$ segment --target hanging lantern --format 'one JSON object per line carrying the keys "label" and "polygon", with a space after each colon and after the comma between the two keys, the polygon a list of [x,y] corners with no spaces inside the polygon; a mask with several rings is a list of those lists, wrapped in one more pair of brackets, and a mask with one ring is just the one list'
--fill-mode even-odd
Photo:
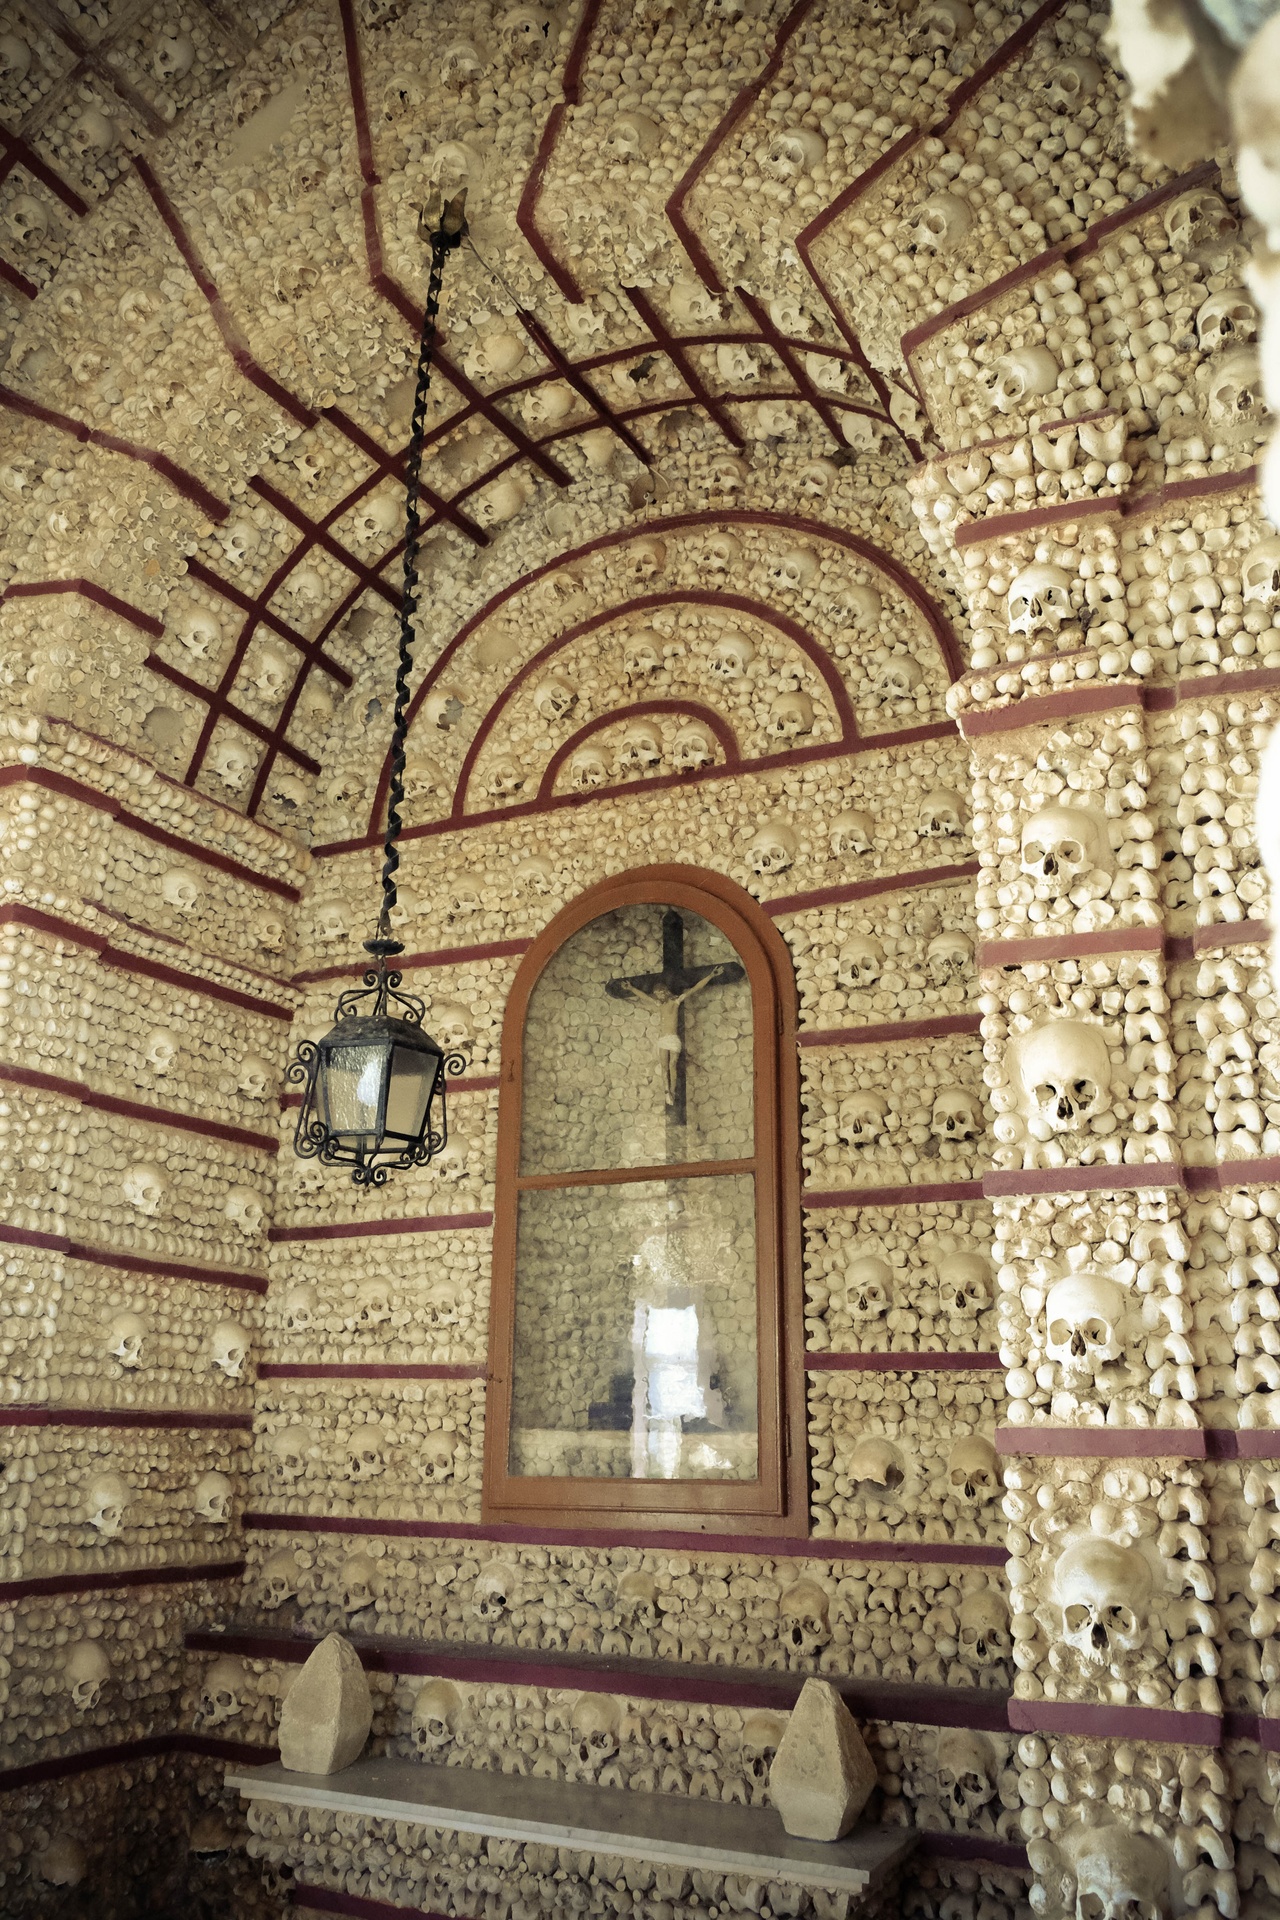
{"label": "hanging lantern", "polygon": [[399,991],[402,975],[388,964],[404,947],[391,934],[391,915],[396,906],[405,752],[421,526],[418,500],[427,397],[445,255],[459,245],[466,230],[461,194],[442,208],[433,231],[428,231],[425,215],[419,226],[431,246],[432,261],[419,351],[411,434],[406,467],[406,523],[403,590],[399,613],[399,646],[382,876],[382,903],[376,933],[364,946],[377,963],[363,975],[363,985],[340,995],[332,1028],[322,1039],[302,1041],[285,1075],[287,1083],[305,1086],[293,1145],[298,1156],[351,1167],[355,1184],[381,1187],[392,1170],[425,1164],[446,1146],[444,1075],[463,1071],[464,1056],[446,1053],[423,1028],[423,1003]]}

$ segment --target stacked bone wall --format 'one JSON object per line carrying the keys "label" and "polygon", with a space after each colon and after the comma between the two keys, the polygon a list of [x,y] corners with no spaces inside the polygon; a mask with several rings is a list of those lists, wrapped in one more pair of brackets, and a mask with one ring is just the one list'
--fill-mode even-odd
{"label": "stacked bone wall", "polygon": [[[1078,1900],[1265,1913],[1276,1829],[1276,1235],[1280,1078],[1252,811],[1260,746],[1275,717],[1280,559],[1250,473],[1265,430],[1244,268],[1256,239],[1225,157],[1174,175],[1126,145],[1121,82],[1088,5],[879,4],[403,8],[376,1],[52,13],[17,0],[0,36],[0,255],[4,906],[0,907],[3,1228],[5,1911],[140,1913],[180,1896],[216,1915],[318,1894],[325,1910],[827,1911],[801,1889],[656,1874],[528,1847],[232,1807],[214,1761],[270,1753],[297,1630],[344,1629],[369,1650],[381,1750],[680,1795],[755,1802],[801,1678],[821,1671],[846,1688],[878,1764],[871,1817],[927,1836],[896,1900],[919,1915],[1070,1915]],[[759,899],[793,956],[800,1005],[809,1538],[709,1552],[486,1539],[480,1486],[500,1026],[521,950],[584,887],[654,860],[710,867]],[[424,267],[416,213],[430,186],[469,186],[479,253],[454,257],[428,417],[425,548],[398,923],[431,1027],[466,1053],[445,1156],[370,1198],[293,1157],[276,1105],[286,1047],[325,1028],[371,921],[399,577],[399,468]],[[493,1684],[452,1677],[440,1647],[491,1647]],[[546,1653],[570,1662],[572,1689],[528,1680]],[[649,1665],[676,1660],[685,1693],[644,1689]],[[704,1670],[732,1677],[737,1705],[709,1704]],[[628,1076],[656,1069],[638,1026]]]}

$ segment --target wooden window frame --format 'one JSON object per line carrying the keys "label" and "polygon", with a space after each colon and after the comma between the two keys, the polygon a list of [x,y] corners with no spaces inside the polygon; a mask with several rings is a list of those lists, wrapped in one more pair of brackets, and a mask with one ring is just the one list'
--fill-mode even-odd
{"label": "wooden window frame", "polygon": [[[770,919],[750,895],[720,874],[684,865],[656,865],[629,872],[589,889],[554,917],[525,954],[508,999],[502,1039],[482,1513],[485,1523],[687,1531],[796,1537],[809,1533],[799,1141],[799,1082],[795,977],[788,948]],[[601,1479],[512,1475],[508,1470],[514,1355],[518,1206],[523,1190],[687,1177],[750,1171],[755,1181],[758,1399],[758,1476],[754,1481]],[[530,999],[549,961],[572,936],[611,910],[644,905],[668,906],[699,915],[724,933],[744,965],[752,989],[755,1151],[750,1160],[531,1176],[520,1174],[524,1033]]]}

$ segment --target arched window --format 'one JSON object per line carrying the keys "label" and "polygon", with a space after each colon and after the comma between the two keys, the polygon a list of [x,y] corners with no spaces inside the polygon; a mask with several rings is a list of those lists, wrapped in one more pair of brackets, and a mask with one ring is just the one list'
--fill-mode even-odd
{"label": "arched window", "polygon": [[759,906],[727,879],[675,865],[642,870],[592,889],[558,915],[526,956],[512,989],[503,1037],[484,1498],[486,1519],[664,1526],[747,1532],[807,1531],[794,976],[785,944]]}

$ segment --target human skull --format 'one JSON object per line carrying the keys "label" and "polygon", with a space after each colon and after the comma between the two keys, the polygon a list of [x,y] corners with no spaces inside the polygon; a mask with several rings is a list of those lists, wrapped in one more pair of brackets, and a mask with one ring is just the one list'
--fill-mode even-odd
{"label": "human skull", "polygon": [[224,556],[233,567],[238,569],[242,563],[256,552],[259,542],[258,530],[251,520],[237,518],[219,529],[217,537]]}
{"label": "human skull", "polygon": [[963,802],[953,790],[934,789],[926,794],[922,802],[918,832],[922,839],[960,836],[965,832]]}
{"label": "human skull", "polygon": [[879,940],[871,935],[853,935],[840,950],[837,961],[837,982],[848,990],[864,990],[878,982],[884,963],[884,950]]}
{"label": "human skull", "polygon": [[204,658],[218,645],[222,636],[221,625],[212,613],[202,607],[192,606],[180,612],[173,624],[175,634],[184,649],[197,658]]}
{"label": "human skull", "polygon": [[492,1625],[509,1613],[514,1603],[513,1598],[517,1582],[514,1570],[500,1562],[493,1562],[480,1570],[473,1585],[471,1603],[473,1612],[479,1620]]}
{"label": "human skull", "polygon": [[983,1132],[985,1123],[981,1101],[965,1089],[949,1087],[940,1089],[935,1095],[930,1116],[930,1133],[941,1141],[971,1141]]}
{"label": "human skull", "polygon": [[989,1505],[999,1494],[1002,1486],[998,1456],[991,1442],[980,1435],[972,1435],[956,1441],[948,1457],[947,1481],[951,1497],[975,1506]]}
{"label": "human skull", "polygon": [[913,233],[916,248],[943,253],[952,251],[962,243],[972,228],[973,216],[970,207],[962,197],[950,191],[941,191],[927,198],[917,209]]}
{"label": "human skull", "polygon": [[1102,69],[1097,62],[1086,56],[1071,56],[1059,60],[1050,68],[1045,80],[1045,89],[1049,106],[1054,112],[1068,115],[1073,114],[1096,92],[1102,78]]}
{"label": "human skull", "polygon": [[188,868],[174,868],[163,874],[161,882],[161,894],[166,903],[177,911],[185,914],[193,911],[199,903],[203,891],[200,879]]}
{"label": "human skull", "polygon": [[50,227],[49,210],[41,200],[30,194],[20,194],[13,201],[4,217],[4,227],[11,239],[21,246],[36,246],[46,236]]}
{"label": "human skull", "polygon": [[448,1281],[437,1281],[420,1296],[420,1308],[424,1323],[431,1331],[437,1331],[457,1324],[460,1318],[457,1299]]}
{"label": "human skull", "polygon": [[462,1700],[456,1687],[448,1680],[431,1680],[419,1690],[415,1698],[411,1719],[411,1740],[418,1752],[424,1756],[442,1753],[453,1743],[463,1718]]}
{"label": "human skull", "polygon": [[1258,333],[1259,312],[1252,294],[1244,288],[1236,286],[1210,294],[1196,312],[1195,323],[1199,345],[1205,353],[1216,353],[1255,341]]}
{"label": "human skull", "polygon": [[515,880],[523,892],[530,895],[545,895],[551,892],[555,883],[556,873],[555,867],[549,856],[535,853],[523,859],[515,869]]}
{"label": "human skull", "polygon": [[1209,423],[1220,433],[1251,428],[1261,420],[1265,407],[1258,353],[1254,347],[1245,345],[1226,352],[1209,363],[1205,375]]}
{"label": "human skull", "polygon": [[253,771],[254,763],[252,754],[236,740],[224,740],[218,746],[211,760],[212,771],[228,791],[236,792],[242,789]]}
{"label": "human skull", "polygon": [[673,316],[682,327],[713,327],[722,317],[717,303],[700,282],[688,276],[682,276],[673,282],[670,292],[670,305]]}
{"label": "human skull", "polygon": [[318,1308],[318,1290],[309,1283],[301,1283],[292,1287],[286,1295],[283,1304],[283,1325],[288,1332],[306,1332],[310,1330]]}
{"label": "human skull", "polygon": [[750,347],[738,343],[726,342],[716,348],[716,365],[719,376],[728,384],[739,384],[756,380],[760,377],[760,367]]}
{"label": "human skull", "polygon": [[424,725],[439,731],[448,731],[458,724],[462,717],[466,704],[466,697],[460,688],[450,683],[443,683],[434,688],[424,701],[422,711]]}
{"label": "human skull", "polygon": [[973,12],[965,0],[925,0],[913,10],[912,21],[924,48],[929,51],[951,52],[973,29]]}
{"label": "human skull", "polygon": [[267,1097],[272,1078],[272,1070],[268,1062],[258,1056],[249,1054],[240,1061],[237,1091],[246,1098],[258,1101]]}
{"label": "human skull", "polygon": [[199,1718],[204,1725],[211,1728],[223,1725],[239,1716],[242,1710],[248,1677],[242,1660],[230,1655],[220,1655],[212,1662],[204,1678],[199,1701]]}
{"label": "human skull", "polygon": [[885,702],[913,699],[924,680],[923,668],[911,654],[901,653],[893,655],[879,666],[872,687],[876,698]]}
{"label": "human skull", "polygon": [[633,575],[642,580],[654,578],[665,569],[667,548],[665,542],[656,535],[642,535],[630,542],[624,555]]}
{"label": "human skull", "polygon": [[672,749],[672,762],[678,772],[693,772],[715,764],[715,744],[709,728],[699,721],[690,721],[681,725],[674,738]]}
{"label": "human skull", "polygon": [[768,1780],[772,1764],[785,1733],[785,1724],[778,1716],[765,1712],[757,1712],[749,1715],[744,1723],[742,1735],[743,1769],[751,1780],[762,1785]]}
{"label": "human skull", "polygon": [[968,1826],[995,1796],[998,1764],[992,1743],[982,1734],[959,1728],[948,1728],[938,1732],[936,1747],[936,1775],[943,1805],[950,1818],[961,1826]]}
{"label": "human skull", "polygon": [[259,1196],[253,1189],[236,1186],[229,1190],[224,1207],[225,1217],[246,1237],[255,1237],[261,1228],[264,1212],[263,1205]]}
{"label": "human skull", "polygon": [[127,1170],[121,1182],[125,1198],[136,1211],[146,1217],[153,1218],[159,1214],[169,1183],[162,1171],[152,1163],[139,1162]]}
{"label": "human skull", "polygon": [[115,1538],[122,1530],[131,1490],[123,1479],[115,1473],[106,1472],[97,1475],[90,1481],[86,1495],[85,1506],[88,1523],[105,1539]]}
{"label": "human skull", "polygon": [[472,1047],[472,1041],[467,1010],[455,1003],[442,1001],[432,1004],[430,1012],[430,1026],[433,1035],[446,1053],[457,1052],[468,1053]]}
{"label": "human skull", "polygon": [[892,1269],[885,1260],[877,1256],[869,1255],[856,1258],[850,1263],[845,1276],[848,1315],[854,1324],[864,1324],[878,1321],[887,1312],[893,1297]]}
{"label": "human skull", "polygon": [[250,1345],[250,1335],[240,1323],[232,1319],[225,1319],[215,1324],[209,1340],[211,1363],[230,1380],[239,1382]]}
{"label": "human skull", "polygon": [[124,1368],[132,1370],[143,1365],[142,1352],[143,1343],[149,1331],[146,1321],[134,1311],[122,1311],[112,1317],[106,1331],[106,1351]]}
{"label": "human skull", "polygon": [[756,651],[754,644],[742,633],[732,630],[720,634],[708,663],[708,670],[713,677],[721,681],[733,681],[745,676],[755,657]]}
{"label": "human skull", "polygon": [[0,35],[0,78],[17,83],[22,81],[29,72],[31,64],[31,50],[29,44],[15,34],[5,33]]}
{"label": "human skull", "polygon": [[760,163],[766,171],[781,180],[794,180],[810,173],[824,161],[826,154],[826,143],[819,131],[801,126],[781,129],[774,133],[767,147],[760,156]]}
{"label": "human skull", "polygon": [[615,115],[609,123],[603,142],[603,150],[613,161],[625,163],[648,158],[656,151],[661,141],[661,128],[650,116],[639,112],[623,112]]}
{"label": "human skull", "polygon": [[873,850],[874,823],[870,814],[862,810],[848,809],[838,815],[832,825],[830,836],[831,851],[835,857],[870,854]]}
{"label": "human skull", "polygon": [[900,1451],[894,1444],[879,1436],[865,1436],[858,1440],[849,1456],[846,1472],[848,1479],[862,1488],[881,1493],[895,1493],[902,1487],[906,1477],[905,1465]]}
{"label": "human skull", "polygon": [[195,1485],[193,1496],[193,1510],[198,1518],[220,1525],[228,1523],[231,1517],[233,1486],[227,1475],[217,1471],[210,1471],[200,1476]]}
{"label": "human skull", "polygon": [[191,37],[185,33],[162,33],[156,41],[153,50],[152,66],[157,79],[164,83],[169,83],[182,78],[190,71],[195,59],[196,48]]}
{"label": "human skull", "polygon": [[944,1316],[961,1316],[971,1314],[988,1305],[991,1298],[990,1263],[981,1255],[957,1252],[945,1256],[937,1263],[935,1271],[940,1309]]}
{"label": "human skull", "polygon": [[354,525],[357,533],[364,540],[371,541],[388,537],[398,531],[402,511],[399,496],[387,488],[370,494],[356,512]]}
{"label": "human skull", "polygon": [[1216,191],[1204,188],[1180,196],[1164,209],[1163,221],[1171,250],[1186,260],[1208,263],[1222,254],[1237,231],[1237,220]]}
{"label": "human skull", "polygon": [[616,758],[617,771],[626,774],[649,772],[660,763],[662,756],[662,742],[660,733],[655,723],[642,719],[630,722],[624,730]]}
{"label": "human skull", "polygon": [[571,1709],[570,1718],[573,1734],[573,1752],[579,1766],[593,1775],[618,1752],[620,1708],[616,1699],[607,1694],[584,1693],[579,1696]]}
{"label": "human skull", "polygon": [[[841,469],[835,462],[824,457],[817,457],[805,461],[797,471],[801,493],[812,498],[824,498],[838,479]],[[819,356],[809,355],[809,360],[819,359],[823,372],[817,383],[829,390],[842,390],[846,374],[840,363]],[[837,376],[831,371],[838,368],[839,387],[837,389]]]}
{"label": "human skull", "polygon": [[353,1310],[346,1322],[350,1330],[367,1330],[386,1323],[393,1313],[391,1290],[387,1282],[376,1275],[360,1283],[356,1289]]}
{"label": "human skull", "polygon": [[616,1593],[616,1606],[620,1618],[632,1627],[642,1631],[650,1630],[657,1624],[658,1616],[656,1583],[652,1575],[637,1569],[624,1572],[618,1582]]}
{"label": "human skull", "polygon": [[888,1104],[884,1097],[874,1092],[861,1090],[848,1095],[840,1104],[837,1126],[840,1140],[853,1147],[864,1147],[872,1145],[886,1133]]}
{"label": "human skull", "polygon": [[846,626],[854,631],[867,632],[875,631],[882,615],[883,603],[882,595],[874,586],[864,582],[853,582],[840,591],[837,602]]}
{"label": "human skull", "polygon": [[156,1074],[162,1076],[168,1072],[173,1063],[177,1053],[177,1043],[173,1035],[163,1030],[155,1030],[147,1038],[144,1050],[144,1059]]}
{"label": "human skull", "polygon": [[97,1706],[103,1688],[110,1679],[111,1668],[109,1659],[98,1640],[80,1639],[68,1644],[63,1657],[63,1678],[77,1712],[89,1712]]}
{"label": "human skull", "polygon": [[781,1640],[790,1651],[812,1658],[830,1641],[831,1632],[829,1620],[830,1600],[822,1586],[815,1580],[802,1577],[784,1592],[778,1604]]}
{"label": "human skull", "polygon": [[965,1595],[957,1611],[957,1640],[959,1657],[971,1666],[1006,1660],[1011,1650],[1007,1599],[994,1588],[984,1587]]}
{"label": "human skull", "polygon": [[748,864],[755,873],[762,876],[785,870],[792,865],[798,850],[797,837],[788,824],[781,821],[768,821],[763,823],[751,840],[747,850]]}
{"label": "human skull", "polygon": [[1052,393],[1058,385],[1061,369],[1049,349],[1042,346],[1025,346],[999,356],[994,364],[991,397],[997,409],[1004,414],[1015,412],[1027,400]]}
{"label": "human skull", "polygon": [[286,932],[283,923],[277,915],[266,910],[254,916],[253,929],[259,948],[266,954],[277,956],[283,952],[286,942]]}
{"label": "human skull", "polygon": [[818,571],[818,558],[808,547],[793,547],[774,557],[769,563],[767,569],[768,579],[778,591],[788,594],[796,594],[805,591],[815,579]]}
{"label": "human skull", "polygon": [[779,693],[772,702],[766,724],[766,732],[780,740],[794,739],[811,731],[814,717],[813,703],[809,695],[801,689]]}
{"label": "human skull", "polygon": [[1170,1912],[1170,1865],[1168,1855],[1158,1841],[1149,1836],[1113,1826],[1082,1830],[1071,1849],[1076,1889],[1075,1920],[1166,1920]]}
{"label": "human skull", "polygon": [[346,1467],[349,1478],[356,1483],[367,1481],[379,1475],[384,1467],[384,1441],[381,1427],[373,1422],[363,1422],[353,1426],[346,1451]]}
{"label": "human skull", "polygon": [[973,965],[973,943],[967,936],[955,930],[947,930],[933,936],[926,950],[926,966],[934,985],[944,986],[967,975]]}
{"label": "human skull", "polygon": [[81,1843],[72,1836],[58,1832],[48,1841],[33,1861],[35,1875],[47,1884],[60,1887],[76,1887],[84,1880],[88,1867],[87,1857]]}
{"label": "human skull", "polygon": [[609,770],[602,752],[598,747],[588,745],[580,748],[572,755],[569,765],[569,785],[574,792],[585,792],[604,786],[609,778]]}
{"label": "human skull", "polygon": [[706,545],[707,562],[711,571],[718,573],[735,573],[743,560],[743,546],[738,536],[726,529],[721,528],[714,531],[708,538]]}
{"label": "human skull", "polygon": [[341,1580],[341,1605],[344,1612],[349,1615],[363,1611],[375,1605],[378,1579],[378,1570],[375,1562],[367,1553],[357,1552],[348,1556],[343,1565]]}
{"label": "human skull", "polygon": [[1110,870],[1111,852],[1106,823],[1089,809],[1050,805],[1041,808],[1028,819],[1021,832],[1021,871],[1033,880],[1038,897],[1053,899],[1065,898],[1095,869]]}
{"label": "human skull", "polygon": [[1271,535],[1256,543],[1245,556],[1242,568],[1243,601],[1270,608],[1280,602],[1280,535]]}
{"label": "human skull", "polygon": [[1078,1132],[1107,1105],[1111,1086],[1111,1065],[1105,1037],[1097,1026],[1074,1020],[1051,1021],[1024,1035],[1018,1049],[1018,1077],[1034,1118],[1038,1122],[1037,1137]]}
{"label": "human skull", "polygon": [[275,1477],[286,1483],[294,1483],[307,1473],[309,1457],[314,1456],[317,1444],[316,1434],[310,1426],[297,1424],[275,1430],[268,1436],[267,1449]]}
{"label": "human skull", "polygon": [[663,660],[663,636],[649,627],[628,635],[624,646],[623,669],[627,680],[633,682],[659,671]]}
{"label": "human skull", "polygon": [[1139,1551],[1094,1534],[1068,1544],[1057,1561],[1054,1574],[1054,1593],[1062,1612],[1063,1637],[1083,1661],[1092,1666],[1107,1668],[1139,1649],[1144,1641],[1153,1597],[1152,1571]]}
{"label": "human skull", "polygon": [[297,1597],[301,1580],[301,1568],[292,1549],[282,1548],[271,1554],[263,1565],[263,1606],[272,1611],[289,1600]]}
{"label": "human skull", "polygon": [[1009,633],[1031,636],[1041,632],[1055,634],[1073,618],[1069,578],[1061,568],[1047,563],[1038,563],[1024,569],[1015,576],[1006,598]]}
{"label": "human skull", "polygon": [[492,797],[499,799],[509,797],[519,792],[526,786],[527,773],[513,757],[505,756],[492,762],[485,779],[485,790]]}
{"label": "human skull", "polygon": [[418,1469],[427,1483],[440,1483],[452,1478],[454,1474],[456,1447],[455,1436],[447,1433],[431,1434],[418,1455]]}
{"label": "human skull", "polygon": [[1129,1296],[1120,1284],[1092,1272],[1079,1272],[1055,1283],[1047,1294],[1046,1311],[1049,1356],[1069,1378],[1086,1378],[1097,1373],[1099,1368],[1118,1359],[1123,1351],[1130,1308]]}

